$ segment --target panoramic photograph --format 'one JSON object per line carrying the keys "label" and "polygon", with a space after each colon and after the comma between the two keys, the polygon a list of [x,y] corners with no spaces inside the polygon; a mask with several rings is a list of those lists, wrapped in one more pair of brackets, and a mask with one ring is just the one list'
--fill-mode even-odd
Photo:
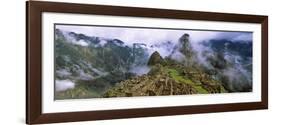
{"label": "panoramic photograph", "polygon": [[253,32],[231,31],[197,30],[189,29],[150,28],[136,27],[105,26],[85,25],[63,24],[55,24],[54,29],[55,72],[54,73],[55,78],[54,83],[55,87],[54,92],[55,95],[54,100],[77,99],[102,98],[125,97],[154,96],[190,95],[199,94],[216,94],[233,93],[252,92],[252,66]]}

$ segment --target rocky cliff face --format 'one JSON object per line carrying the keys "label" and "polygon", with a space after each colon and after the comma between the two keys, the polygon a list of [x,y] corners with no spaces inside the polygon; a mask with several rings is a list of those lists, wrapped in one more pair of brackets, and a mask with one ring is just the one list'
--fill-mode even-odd
{"label": "rocky cliff face", "polygon": [[[192,47],[188,34],[183,34],[174,45],[167,42],[165,49],[170,48],[169,52],[166,56],[161,56],[161,51],[156,51],[155,48],[163,46],[162,44],[149,46],[143,43],[135,43],[131,46],[127,46],[121,40],[96,37],[92,37],[72,32],[65,33],[57,29],[55,32],[56,66],[56,80],[61,81],[69,81],[75,83],[75,88],[67,89],[55,93],[56,99],[92,98],[97,97],[119,97],[142,96],[182,95],[185,94],[198,94],[221,93],[243,91],[251,91],[251,84],[243,84],[246,83],[251,83],[251,77],[247,77],[251,72],[251,51],[246,49],[252,44],[242,43],[237,43],[223,40],[210,43],[203,43],[208,49],[200,53]],[[206,60],[201,61],[197,58],[201,56]],[[228,45],[222,47],[222,43]],[[149,56],[152,49],[154,52]]]}
{"label": "rocky cliff face", "polygon": [[110,89],[104,95],[104,97],[119,97],[142,96],[150,96],[173,95],[200,94],[217,93],[223,93],[227,92],[227,91],[219,80],[212,78],[209,74],[205,72],[201,66],[194,64],[197,61],[195,53],[192,48],[189,41],[189,34],[184,34],[179,40],[179,44],[173,49],[179,52],[184,55],[183,59],[186,59],[186,62],[180,63],[171,59],[171,56],[163,59],[160,54],[156,51],[151,55],[149,59],[148,64],[151,68],[150,72],[145,75],[132,78],[121,82],[117,84],[117,86]]}
{"label": "rocky cliff face", "polygon": [[66,80],[75,83],[75,88],[69,90],[56,92],[56,99],[71,98],[80,98],[101,97],[101,94],[109,88],[113,86],[117,83],[134,75],[134,73],[130,72],[132,66],[145,65],[147,64],[146,58],[148,58],[148,53],[141,47],[133,48],[125,45],[122,41],[115,39],[109,39],[85,35],[72,32],[64,32],[56,28],[55,33],[55,48],[56,68],[55,66],[56,74],[56,84],[60,84],[61,87],[61,80]]}
{"label": "rocky cliff face", "polygon": [[164,60],[163,59],[160,54],[156,51],[153,53],[152,54],[149,59],[148,64],[148,66],[154,66],[154,65],[163,63]]}
{"label": "rocky cliff face", "polygon": [[192,46],[191,46],[189,38],[189,34],[183,34],[179,39],[179,45],[178,43],[179,51],[188,57],[192,56],[193,52]]}
{"label": "rocky cliff face", "polygon": [[123,81],[117,84],[117,86],[110,89],[104,95],[104,97],[119,97],[142,96],[152,96],[175,95],[198,94],[219,93],[223,93],[227,92],[220,82],[211,78],[210,76],[203,72],[197,69],[191,67],[187,68],[182,65],[167,64],[164,66],[160,64],[155,64],[152,68],[148,74]]}

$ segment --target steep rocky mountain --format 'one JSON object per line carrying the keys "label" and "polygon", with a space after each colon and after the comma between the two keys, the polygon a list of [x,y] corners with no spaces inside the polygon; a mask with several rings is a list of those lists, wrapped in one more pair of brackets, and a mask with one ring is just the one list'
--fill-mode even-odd
{"label": "steep rocky mountain", "polygon": [[[203,71],[205,68],[199,65],[199,62],[196,58],[196,53],[191,47],[188,34],[184,34],[179,40],[179,43],[174,48],[173,52],[167,58],[163,59],[160,54],[156,51],[151,55],[147,65],[151,67],[151,69],[149,73],[145,75],[136,77],[123,81],[119,83],[104,94],[104,97],[119,97],[142,96],[149,96],[172,95],[197,94],[220,93],[224,93],[228,92],[224,87],[222,81],[215,79],[209,74]],[[172,59],[172,57],[176,52],[180,52],[182,54],[185,61],[180,63]]]}
{"label": "steep rocky mountain", "polygon": [[[169,41],[160,42],[156,44],[152,45],[131,41],[132,45],[128,45],[124,42],[118,39],[103,38],[98,36],[89,36],[79,33],[63,31],[55,29],[55,64],[56,88],[58,88],[55,94],[55,99],[69,99],[109,97],[151,96],[172,95],[195,94],[223,93],[232,92],[248,92],[252,91],[252,47],[251,42],[244,42],[214,39],[200,43],[201,49],[196,48],[190,41],[191,35],[184,33],[175,44]],[[166,52],[164,53],[156,50],[160,48]],[[68,86],[63,85],[66,81]]]}
{"label": "steep rocky mountain", "polygon": [[122,41],[115,39],[108,39],[96,37],[90,37],[83,34],[77,34],[73,32],[64,32],[56,28],[55,47],[55,57],[56,80],[60,87],[60,80],[69,80],[75,83],[75,88],[64,91],[60,91],[56,92],[57,99],[70,98],[81,98],[100,97],[103,92],[108,88],[112,87],[117,83],[132,76],[134,76],[134,72],[130,72],[132,66],[136,66],[146,64],[146,58],[148,58],[148,54],[145,49],[139,46],[130,47],[125,45]]}
{"label": "steep rocky mountain", "polygon": [[160,54],[156,51],[153,53],[152,54],[150,57],[147,65],[149,66],[153,66],[154,65],[163,63],[164,61]]}
{"label": "steep rocky mountain", "polygon": [[210,76],[203,72],[194,68],[185,68],[184,66],[171,64],[165,65],[157,64],[152,67],[150,72],[146,75],[131,78],[131,79],[123,81],[117,84],[117,86],[110,89],[104,95],[104,97],[119,97],[142,96],[151,96],[172,95],[198,94],[219,93],[223,93],[227,92],[220,82],[213,79]]}
{"label": "steep rocky mountain", "polygon": [[248,92],[252,91],[252,41],[232,41],[224,39],[214,39],[207,42],[202,42],[202,45],[208,49],[202,51],[201,55],[200,56],[206,59],[204,61],[205,72],[206,72],[218,79],[222,82],[226,89],[231,92]]}

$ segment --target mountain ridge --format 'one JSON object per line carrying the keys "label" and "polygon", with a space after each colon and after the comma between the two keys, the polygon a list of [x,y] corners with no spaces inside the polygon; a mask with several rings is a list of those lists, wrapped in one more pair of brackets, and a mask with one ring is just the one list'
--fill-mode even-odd
{"label": "mountain ridge", "polygon": [[[75,87],[55,92],[55,99],[98,98],[102,97],[147,96],[172,95],[191,94],[208,94],[212,93],[241,92],[246,92],[251,91],[251,78],[247,75],[251,73],[251,51],[246,50],[251,44],[247,46],[243,43],[237,43],[225,40],[215,40],[201,43],[202,47],[207,49],[198,50],[190,41],[190,35],[186,33],[183,34],[175,45],[169,41],[149,46],[148,44],[135,42],[130,46],[126,45],[122,40],[114,39],[101,38],[97,36],[88,36],[80,33],[70,32],[66,32],[56,29],[55,36],[56,80],[68,80],[75,83]],[[164,54],[156,49],[164,46],[165,49],[169,49],[168,54]],[[241,50],[237,49],[239,46],[243,46]],[[237,77],[232,75],[237,73]],[[242,55],[239,51],[243,51]]]}

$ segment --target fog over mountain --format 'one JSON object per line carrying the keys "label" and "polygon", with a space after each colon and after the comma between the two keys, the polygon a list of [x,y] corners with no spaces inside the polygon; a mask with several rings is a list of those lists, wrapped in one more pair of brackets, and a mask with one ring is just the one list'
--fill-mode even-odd
{"label": "fog over mountain", "polygon": [[192,35],[191,40],[193,43],[211,39],[227,39],[235,41],[240,40],[252,41],[252,33],[248,32],[236,32],[214,31],[210,31],[188,30],[181,30],[175,29],[177,30],[167,29],[157,29],[135,28],[113,27],[84,26],[66,25],[58,25],[55,27],[63,31],[73,32],[77,33],[81,33],[88,36],[96,36],[106,38],[114,39],[118,39],[122,40],[125,44],[130,45],[137,42],[138,43],[146,43],[147,45],[151,45],[156,44],[160,42],[170,41],[174,43],[176,43],[179,37],[180,38],[183,34],[184,33],[188,33],[191,37]]}
{"label": "fog over mountain", "polygon": [[[197,72],[201,77],[186,75],[185,77],[191,79],[195,84],[199,80],[202,84],[206,85],[205,81],[217,81],[216,84],[220,84],[229,92],[248,92],[252,91],[252,33],[248,32],[207,31],[197,30],[152,29],[142,28],[107,27],[89,26],[61,25],[56,25],[55,29],[56,55],[56,90],[60,93],[58,98],[73,98],[68,96],[68,94],[60,91],[65,91],[73,93],[77,93],[77,87],[80,91],[84,91],[91,94],[82,96],[83,98],[96,97],[100,97],[102,93],[106,93],[108,89],[113,88],[119,83],[127,79],[138,77],[146,79],[144,75],[151,73],[154,66],[147,65],[151,59],[151,55],[157,52],[161,58],[163,58],[165,63],[161,63],[167,71],[174,71],[172,65],[183,66],[187,71],[175,70],[178,72]],[[206,74],[209,78],[200,78]],[[122,84],[131,84],[131,82],[126,82]],[[77,99],[82,95],[78,94]],[[193,92],[199,91],[195,89]]]}

